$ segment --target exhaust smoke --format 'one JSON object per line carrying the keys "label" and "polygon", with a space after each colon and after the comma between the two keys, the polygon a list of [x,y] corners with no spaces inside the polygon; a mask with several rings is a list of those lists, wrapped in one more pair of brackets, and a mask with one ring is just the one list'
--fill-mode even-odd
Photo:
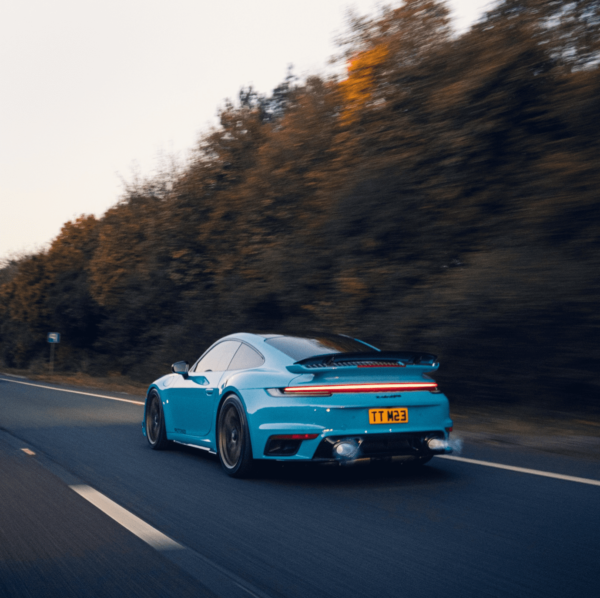
{"label": "exhaust smoke", "polygon": [[451,448],[453,453],[458,455],[461,454],[463,446],[463,440],[460,438],[453,438],[448,440],[448,443]]}

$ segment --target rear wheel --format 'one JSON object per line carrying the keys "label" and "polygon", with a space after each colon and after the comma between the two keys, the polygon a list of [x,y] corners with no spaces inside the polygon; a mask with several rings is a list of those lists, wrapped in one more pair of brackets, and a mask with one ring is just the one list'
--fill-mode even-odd
{"label": "rear wheel", "polygon": [[164,415],[160,398],[156,391],[152,391],[148,399],[145,423],[147,440],[153,450],[163,450],[167,448],[170,442],[167,439],[164,419]]}
{"label": "rear wheel", "polygon": [[247,477],[253,469],[252,449],[244,407],[238,397],[230,394],[225,400],[219,413],[217,429],[218,433],[218,454],[223,468],[230,477]]}

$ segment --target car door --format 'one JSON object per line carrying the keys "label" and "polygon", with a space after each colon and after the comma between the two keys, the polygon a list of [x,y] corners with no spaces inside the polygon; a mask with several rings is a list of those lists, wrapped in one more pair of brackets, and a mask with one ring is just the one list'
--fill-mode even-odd
{"label": "car door", "polygon": [[186,378],[179,376],[177,380],[169,390],[168,395],[172,426],[172,431],[177,434],[184,434],[188,436],[201,437],[207,434],[211,428],[215,404],[219,396],[218,383],[240,345],[239,341],[226,340],[219,343],[210,349],[196,365]]}

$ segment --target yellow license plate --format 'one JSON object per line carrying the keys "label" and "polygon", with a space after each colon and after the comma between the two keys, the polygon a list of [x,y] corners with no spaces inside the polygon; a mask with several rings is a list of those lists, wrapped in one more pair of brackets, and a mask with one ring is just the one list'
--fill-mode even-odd
{"label": "yellow license plate", "polygon": [[408,408],[378,408],[378,409],[369,409],[369,423],[373,424],[408,423]]}

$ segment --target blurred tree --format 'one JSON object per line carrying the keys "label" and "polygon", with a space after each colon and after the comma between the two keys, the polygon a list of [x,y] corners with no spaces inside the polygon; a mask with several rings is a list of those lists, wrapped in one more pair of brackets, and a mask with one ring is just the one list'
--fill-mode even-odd
{"label": "blurred tree", "polygon": [[377,69],[381,67],[388,53],[387,46],[383,45],[379,45],[359,53],[349,61],[347,78],[339,83],[342,94],[344,110],[341,116],[343,124],[351,125],[356,119],[357,115],[363,111],[367,103],[373,99],[376,84],[379,80]]}
{"label": "blurred tree", "polygon": [[600,60],[600,2],[596,0],[504,0],[494,6],[486,15],[487,29],[499,25],[505,28],[528,28],[530,34],[539,45],[543,45],[556,64],[570,71],[597,67]]}
{"label": "blurred tree", "polygon": [[460,36],[452,35],[445,3],[433,0],[410,0],[383,8],[376,16],[352,16],[340,44],[340,57],[347,65],[343,78],[297,80],[291,72],[267,97],[248,87],[220,110],[220,125],[200,139],[189,164],[166,163],[154,177],[128,182],[122,201],[97,220],[88,216],[67,224],[48,251],[14,260],[0,270],[0,352],[8,363],[26,365],[41,354],[48,327],[58,327],[101,369],[115,369],[146,380],[176,359],[194,360],[204,346],[230,331],[319,329],[349,333],[387,348],[422,348],[439,353],[446,365],[441,378],[452,395],[479,400],[537,400],[593,404],[600,392],[597,380],[600,284],[600,171],[597,166],[600,140],[600,62],[598,58],[598,1],[508,0],[494,6],[481,21]]}
{"label": "blurred tree", "polygon": [[62,333],[63,345],[69,348],[60,352],[63,358],[77,354],[69,349],[91,349],[95,341],[100,317],[99,305],[92,299],[89,286],[89,263],[97,247],[98,235],[98,221],[94,215],[80,217],[73,222],[67,222],[48,250],[46,270],[50,283],[46,298],[47,320],[49,327]]}
{"label": "blurred tree", "polygon": [[47,316],[46,300],[48,296],[50,282],[46,271],[47,255],[44,251],[37,254],[25,256],[18,260],[17,270],[9,282],[3,284],[0,288],[0,337],[2,341],[2,358],[9,366],[18,367],[24,367],[44,345],[48,331],[46,326]]}

